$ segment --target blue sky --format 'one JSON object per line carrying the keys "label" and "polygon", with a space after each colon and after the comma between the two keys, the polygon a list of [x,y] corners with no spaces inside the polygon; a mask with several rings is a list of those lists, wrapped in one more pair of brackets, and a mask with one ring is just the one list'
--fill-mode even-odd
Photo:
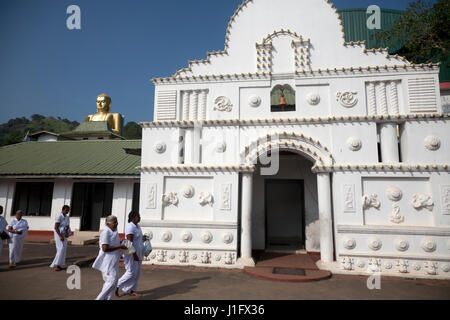
{"label": "blue sky", "polygon": [[[127,121],[149,121],[153,119],[153,87],[150,78],[170,76],[177,70],[187,66],[187,59],[206,59],[206,51],[223,50],[225,31],[229,19],[241,0],[165,0],[161,1],[147,0],[0,0],[0,124],[17,117],[29,117],[33,114],[66,118],[82,122],[86,116],[96,112],[95,97],[102,92],[112,96],[112,111],[122,113]],[[336,8],[365,8],[372,4],[391,9],[406,9],[409,0],[334,0]],[[68,30],[66,26],[66,8],[74,3],[81,8],[81,30]]]}

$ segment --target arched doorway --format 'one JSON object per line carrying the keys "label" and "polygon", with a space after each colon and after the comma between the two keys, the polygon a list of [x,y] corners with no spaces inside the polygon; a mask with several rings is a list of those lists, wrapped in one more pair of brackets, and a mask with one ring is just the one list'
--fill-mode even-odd
{"label": "arched doorway", "polygon": [[311,170],[313,163],[296,153],[289,151],[281,151],[279,155],[279,171],[274,175],[261,175],[261,167],[267,166],[258,162],[253,177],[253,206],[252,210],[253,232],[252,241],[254,250],[271,250],[296,251],[300,250],[317,251],[321,250],[318,244],[319,232],[314,227],[318,220],[318,208],[316,176]]}
{"label": "arched doorway", "polygon": [[[308,246],[307,238],[307,218],[306,209],[301,211],[301,207],[306,205],[305,186],[305,179],[291,179],[293,167],[311,173],[308,184],[309,190],[318,190],[311,193],[314,200],[314,194],[317,194],[316,209],[310,220],[317,222],[315,234],[310,239],[319,243],[321,260],[325,262],[332,262],[334,253],[333,241],[330,174],[325,171],[311,172],[316,169],[335,164],[332,155],[328,152],[328,148],[319,141],[301,134],[283,132],[270,134],[260,138],[247,145],[241,155],[244,164],[254,164],[255,172],[242,173],[241,196],[241,255],[240,262],[244,265],[255,265],[252,256],[252,248],[261,248],[261,232],[264,232],[263,248],[269,247],[281,240],[278,244],[299,248]],[[281,199],[294,198],[296,193],[300,200],[291,202],[286,206],[290,212],[276,215],[278,211],[287,209],[274,204],[274,212],[267,216],[266,191],[266,183],[265,179],[269,183],[278,180],[278,187],[285,180],[291,180],[298,185]],[[264,190],[261,197],[261,175],[267,175],[272,170],[264,170],[266,174],[262,174],[264,167],[258,163],[268,164],[267,157],[271,158],[270,167],[276,162],[278,166],[271,176],[264,178]],[[304,161],[301,165],[286,166],[283,162],[283,157],[291,157],[297,161]],[[276,237],[283,233],[283,228],[288,228],[290,233],[288,237]],[[260,209],[262,201],[264,205],[264,219],[260,220],[261,213]],[[277,227],[272,228],[278,216],[280,220]],[[286,226],[290,222],[295,222],[295,226]],[[254,207],[259,214],[254,216]],[[264,231],[260,226],[264,220]],[[275,195],[281,195],[278,189]],[[283,222],[282,215],[287,222]],[[276,182],[272,189],[277,187]],[[260,160],[265,157],[265,161]]]}

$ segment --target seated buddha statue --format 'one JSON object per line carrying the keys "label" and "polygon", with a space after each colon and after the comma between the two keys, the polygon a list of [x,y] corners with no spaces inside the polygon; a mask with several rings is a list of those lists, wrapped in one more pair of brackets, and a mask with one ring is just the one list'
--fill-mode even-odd
{"label": "seated buddha statue", "polygon": [[84,121],[87,122],[106,121],[111,129],[115,134],[122,135],[123,122],[123,118],[121,114],[117,113],[111,113],[111,97],[105,94],[102,94],[97,97],[97,113],[88,116]]}

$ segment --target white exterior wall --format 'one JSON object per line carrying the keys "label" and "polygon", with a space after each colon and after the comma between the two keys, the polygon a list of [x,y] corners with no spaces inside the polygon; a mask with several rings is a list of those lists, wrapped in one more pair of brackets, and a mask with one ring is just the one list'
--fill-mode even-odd
{"label": "white exterior wall", "polygon": [[[184,184],[197,184],[199,178],[213,177],[210,187],[215,198],[221,197],[217,190],[218,178],[232,174],[232,204],[239,209],[237,173],[254,164],[256,159],[270,149],[296,152],[313,163],[312,171],[321,173],[321,188],[327,188],[328,178],[325,173],[329,172],[332,179],[333,231],[328,224],[322,228],[315,226],[319,214],[314,205],[307,205],[307,225],[315,230],[307,243],[307,250],[318,250],[317,239],[328,245],[320,251],[330,260],[329,239],[334,239],[334,261],[323,266],[339,272],[364,272],[381,271],[385,274],[445,277],[450,277],[450,231],[448,218],[450,213],[449,136],[448,116],[442,114],[437,65],[415,65],[400,57],[388,55],[386,50],[365,50],[365,43],[344,43],[342,24],[334,6],[326,0],[285,0],[276,2],[269,0],[245,0],[232,17],[227,31],[224,51],[209,53],[206,60],[196,60],[170,78],[155,79],[155,123],[143,123],[143,141],[141,211],[148,227],[147,232],[153,232],[157,249],[149,259],[150,264],[185,264],[222,266],[221,260],[207,259],[203,263],[186,257],[186,253],[198,255],[197,251],[189,249],[190,244],[179,241],[180,229],[208,229],[216,214],[204,215],[195,207],[185,206],[181,191]],[[271,112],[270,103],[272,87],[288,84],[296,91],[296,110],[291,112]],[[261,201],[253,201],[252,232],[252,249],[261,249],[264,245]],[[284,164],[278,177],[304,177],[311,189],[316,186],[313,172],[296,172],[290,164]],[[165,215],[161,205],[163,193],[177,192],[181,207],[170,206],[170,214]],[[172,217],[186,221],[194,220],[196,224],[178,224],[172,238],[164,234]],[[253,200],[261,194],[262,178],[255,172],[253,187]],[[185,133],[185,161],[180,161],[178,139]],[[375,207],[380,200],[379,209],[363,208],[363,195],[368,202],[372,194]],[[237,212],[230,216],[236,232],[240,231],[239,217],[244,213]],[[215,251],[214,246],[204,242],[201,247],[206,255]],[[398,196],[400,189],[402,194],[401,200],[392,201],[387,198],[386,191]],[[206,117],[199,117],[197,108],[205,108],[199,101],[206,103]],[[326,211],[332,204],[317,195]],[[397,127],[400,134],[400,153],[398,149]],[[177,183],[166,182],[173,177],[178,177]],[[328,235],[320,235],[320,230],[330,230]],[[396,241],[401,243],[401,251],[395,248]],[[379,160],[378,140],[382,156]],[[322,212],[324,219],[331,213]],[[171,259],[173,254],[182,258]]]}
{"label": "white exterior wall", "polygon": [[[17,182],[54,182],[53,194],[50,217],[28,216],[24,216],[28,223],[31,231],[52,231],[54,228],[54,222],[57,216],[61,211],[63,205],[67,205],[71,206],[73,183],[76,181],[72,179],[23,179],[6,178],[0,180],[0,203],[4,208],[4,213],[3,215],[8,222],[12,219],[12,215],[15,188]],[[120,234],[124,232],[128,217],[128,213],[131,211],[133,198],[133,189],[136,179],[115,179],[114,184],[112,214],[117,216],[119,221],[118,229]],[[74,217],[70,216],[71,228],[74,231],[80,229],[81,217]],[[101,218],[100,225],[100,230],[103,230],[105,223],[105,218]],[[95,182],[95,180],[90,179],[89,182]],[[102,178],[100,182],[106,182]],[[77,179],[76,182],[83,182]]]}

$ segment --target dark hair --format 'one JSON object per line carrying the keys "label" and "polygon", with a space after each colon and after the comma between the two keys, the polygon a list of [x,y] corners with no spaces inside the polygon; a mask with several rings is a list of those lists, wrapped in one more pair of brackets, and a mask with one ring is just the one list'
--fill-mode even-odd
{"label": "dark hair", "polygon": [[62,208],[62,210],[70,209],[71,208],[67,205],[64,205]]}
{"label": "dark hair", "polygon": [[131,211],[128,216],[128,222],[130,223],[133,219],[139,215],[139,212],[135,211]]}
{"label": "dark hair", "polygon": [[3,208],[4,210],[3,206],[0,205],[0,211],[4,212],[3,211]]}

